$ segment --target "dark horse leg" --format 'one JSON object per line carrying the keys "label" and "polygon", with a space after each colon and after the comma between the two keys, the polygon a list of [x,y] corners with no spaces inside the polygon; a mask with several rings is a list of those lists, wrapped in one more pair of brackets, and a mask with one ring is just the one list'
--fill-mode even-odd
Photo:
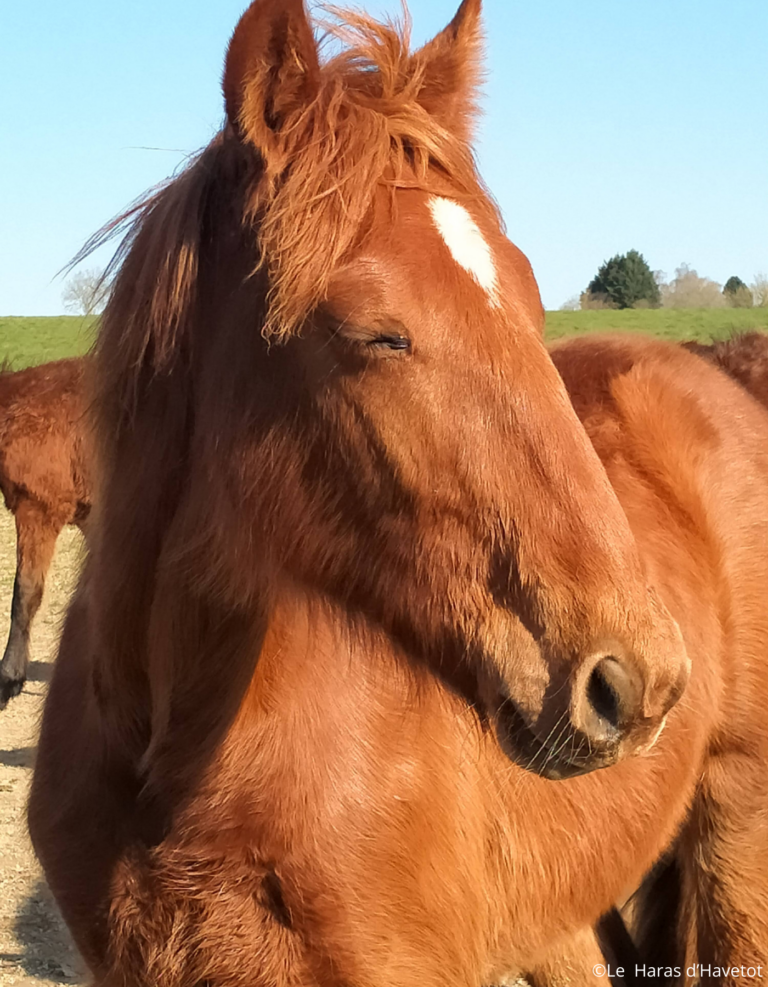
{"label": "dark horse leg", "polygon": [[642,884],[623,909],[623,914],[637,946],[643,965],[657,969],[683,968],[685,962],[684,947],[680,941],[681,909],[681,875],[676,847],[670,854],[659,862],[645,878]]}
{"label": "dark horse leg", "polygon": [[4,709],[9,700],[20,693],[25,683],[29,656],[29,641],[31,624],[39,608],[42,599],[46,576],[55,546],[57,537],[63,526],[60,522],[51,518],[44,507],[24,497],[18,505],[15,515],[17,538],[17,566],[13,591],[10,632],[0,667],[0,709]]}

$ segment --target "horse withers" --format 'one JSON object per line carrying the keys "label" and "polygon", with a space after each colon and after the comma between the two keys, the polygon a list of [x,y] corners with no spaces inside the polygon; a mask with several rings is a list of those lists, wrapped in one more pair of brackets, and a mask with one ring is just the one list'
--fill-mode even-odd
{"label": "horse withers", "polygon": [[[717,529],[735,495],[758,527],[768,515],[763,419],[737,431],[724,410],[749,398],[691,354],[648,342],[573,351],[577,373],[557,356],[570,396],[542,341],[543,312],[530,265],[508,239],[474,168],[470,143],[480,51],[479,0],[465,0],[447,30],[413,53],[403,32],[353,13],[338,27],[342,51],[323,63],[300,0],[256,0],[241,19],[228,50],[224,79],[227,125],[194,163],[138,209],[96,346],[94,410],[99,499],[89,557],[67,619],[44,717],[29,814],[32,837],[57,901],[100,987],[296,987],[478,985],[498,982],[512,971],[574,970],[588,982],[601,957],[591,927],[669,848],[688,821],[686,918],[708,930],[710,901],[718,902],[711,949],[681,925],[673,945],[702,957],[761,951],[766,915],[732,898],[732,871],[765,866],[753,805],[738,824],[754,843],[728,843],[731,822],[712,800],[759,781],[763,736],[749,704],[735,717],[732,682],[766,632],[749,596],[768,581],[768,562],[750,534]],[[756,476],[748,490],[724,462],[739,461]],[[731,758],[742,735],[752,775]],[[688,425],[664,432],[673,412]],[[755,662],[750,687],[763,688]]]}

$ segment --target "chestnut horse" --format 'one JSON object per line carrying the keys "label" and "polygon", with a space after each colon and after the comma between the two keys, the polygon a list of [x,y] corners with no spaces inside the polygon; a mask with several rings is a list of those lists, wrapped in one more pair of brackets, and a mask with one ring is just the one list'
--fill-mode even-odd
{"label": "chestnut horse", "polygon": [[729,339],[707,344],[692,341],[682,344],[685,348],[710,361],[741,384],[762,404],[768,409],[768,333],[756,331],[735,334]]}
{"label": "chestnut horse", "polygon": [[582,422],[542,341],[543,312],[529,263],[508,241],[474,168],[470,144],[480,52],[480,0],[464,0],[449,27],[413,54],[402,32],[353,13],[338,28],[346,47],[322,63],[302,0],[255,0],[234,32],[224,72],[227,125],[195,162],[138,210],[96,346],[94,402],[99,488],[88,560],[67,619],[45,711],[29,812],[32,837],[54,894],[99,987],[418,987],[498,983],[511,972],[590,982],[600,955],[591,927],[674,845],[684,874],[684,903],[674,945],[685,959],[754,962],[767,958],[766,701],[768,470],[765,415],[732,382],[686,351],[650,341],[580,341],[555,353]]}
{"label": "chestnut horse", "polygon": [[17,566],[13,590],[10,633],[0,667],[0,710],[23,689],[28,667],[30,627],[41,602],[47,573],[59,533],[65,525],[74,524],[82,528],[90,510],[91,494],[84,434],[84,360],[75,358],[62,360],[18,371],[0,370],[0,488],[7,508],[14,514],[17,536]]}

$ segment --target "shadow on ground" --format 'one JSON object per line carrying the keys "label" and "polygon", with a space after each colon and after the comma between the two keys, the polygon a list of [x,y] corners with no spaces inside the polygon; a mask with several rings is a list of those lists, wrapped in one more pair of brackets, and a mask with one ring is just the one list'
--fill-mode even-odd
{"label": "shadow on ground", "polygon": [[27,672],[27,680],[37,682],[46,682],[50,681],[53,671],[53,667],[52,663],[33,660],[29,662]]}
{"label": "shadow on ground", "polygon": [[32,768],[34,764],[37,748],[29,746],[5,750],[0,750],[0,764],[10,767]]}
{"label": "shadow on ground", "polygon": [[[7,964],[16,965],[31,977],[46,982],[53,981],[65,984],[82,984],[86,970],[76,952],[50,893],[43,881],[38,881],[32,892],[26,899],[17,913],[13,931],[21,948],[20,952],[0,953],[0,969]],[[59,958],[52,961],[51,954]]]}

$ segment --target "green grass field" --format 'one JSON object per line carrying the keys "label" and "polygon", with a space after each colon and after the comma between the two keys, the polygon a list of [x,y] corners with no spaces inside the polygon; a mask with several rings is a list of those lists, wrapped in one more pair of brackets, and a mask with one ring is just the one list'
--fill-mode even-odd
{"label": "green grass field", "polygon": [[735,308],[717,309],[655,309],[587,311],[568,311],[547,312],[546,330],[547,338],[552,340],[566,336],[598,331],[602,332],[627,331],[642,332],[673,341],[695,339],[703,343],[728,337],[735,331],[761,330],[768,332],[768,308],[739,309]]}
{"label": "green grass field", "polygon": [[15,370],[27,366],[84,353],[92,342],[95,319],[81,316],[60,316],[56,317],[0,317],[0,362],[7,360]]}
{"label": "green grass field", "polygon": [[[669,309],[648,310],[553,312],[547,313],[547,338],[552,340],[566,336],[597,331],[628,331],[643,332],[670,340],[697,339],[704,342],[727,337],[733,332],[757,329],[768,332],[768,308],[742,309],[681,310]],[[16,369],[42,362],[84,353],[92,342],[96,319],[83,317],[62,316],[58,317],[0,317],[0,361],[6,359]]]}

